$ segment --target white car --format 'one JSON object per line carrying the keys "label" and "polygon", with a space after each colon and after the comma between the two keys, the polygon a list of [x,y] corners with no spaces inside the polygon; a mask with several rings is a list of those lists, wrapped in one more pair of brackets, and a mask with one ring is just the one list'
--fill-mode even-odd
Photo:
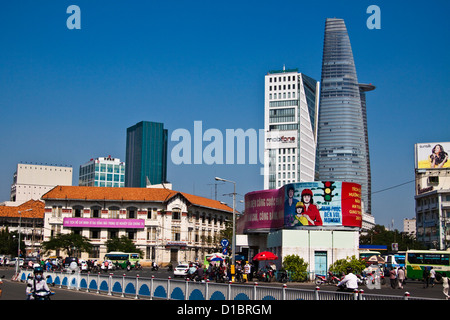
{"label": "white car", "polygon": [[181,276],[179,277],[184,277],[188,274],[189,266],[188,264],[180,264],[179,266],[178,264],[174,270],[174,277]]}

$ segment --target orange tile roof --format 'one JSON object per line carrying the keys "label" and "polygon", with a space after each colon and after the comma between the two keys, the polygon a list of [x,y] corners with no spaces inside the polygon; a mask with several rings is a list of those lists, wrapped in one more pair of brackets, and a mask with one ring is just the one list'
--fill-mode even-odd
{"label": "orange tile roof", "polygon": [[57,186],[41,197],[42,200],[63,200],[68,199],[75,200],[94,200],[101,201],[105,200],[126,201],[162,202],[166,202],[177,194],[181,194],[185,198],[193,205],[205,207],[229,212],[232,213],[232,208],[218,201],[169,189],[159,188],[125,188],[103,187],[68,186]]}
{"label": "orange tile roof", "polygon": [[[44,208],[45,206],[43,202],[38,200],[30,200],[18,206],[0,206],[0,217],[15,217],[19,218],[20,216],[23,218],[27,218],[44,219]],[[25,211],[25,210],[33,209],[29,211]]]}

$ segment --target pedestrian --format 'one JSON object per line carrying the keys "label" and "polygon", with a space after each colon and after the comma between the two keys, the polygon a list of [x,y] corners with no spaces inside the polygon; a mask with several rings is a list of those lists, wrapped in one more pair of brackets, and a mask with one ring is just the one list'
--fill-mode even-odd
{"label": "pedestrian", "polygon": [[424,286],[422,287],[427,288],[428,288],[429,284],[429,281],[430,273],[428,269],[428,267],[424,267],[423,274],[423,278]]}
{"label": "pedestrian", "polygon": [[248,261],[246,261],[246,264],[244,266],[244,278],[245,282],[248,282],[250,273],[251,271],[251,267]]}
{"label": "pedestrian", "polygon": [[391,267],[389,273],[389,277],[392,290],[393,289],[397,288],[396,287],[397,282],[397,278],[396,273],[393,267]]}
{"label": "pedestrian", "polygon": [[432,286],[433,288],[434,286],[436,277],[436,273],[434,269],[432,268],[434,267],[430,267],[430,283]]}
{"label": "pedestrian", "polygon": [[444,275],[442,279],[443,281],[443,292],[446,298],[447,301],[449,297],[449,284],[448,279],[446,275]]}
{"label": "pedestrian", "polygon": [[402,268],[401,266],[398,270],[397,277],[398,283],[398,287],[399,289],[403,289],[404,279],[405,281],[405,274],[403,266]]}

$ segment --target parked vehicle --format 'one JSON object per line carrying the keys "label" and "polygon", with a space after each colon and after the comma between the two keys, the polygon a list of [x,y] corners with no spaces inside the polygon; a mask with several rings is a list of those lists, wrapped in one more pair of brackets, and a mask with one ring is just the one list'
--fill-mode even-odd
{"label": "parked vehicle", "polygon": [[179,277],[183,277],[187,276],[189,269],[189,265],[187,264],[180,264],[179,266],[178,264],[174,270],[174,277],[181,276]]}

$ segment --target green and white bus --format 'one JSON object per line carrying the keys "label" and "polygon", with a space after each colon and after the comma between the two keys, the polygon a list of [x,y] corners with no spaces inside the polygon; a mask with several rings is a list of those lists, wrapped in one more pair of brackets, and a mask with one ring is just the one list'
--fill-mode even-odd
{"label": "green and white bus", "polygon": [[449,278],[450,274],[450,251],[426,250],[407,250],[406,253],[405,261],[406,277],[409,279],[423,279],[423,272],[425,268],[429,269],[432,267],[436,272],[436,274],[444,275]]}
{"label": "green and white bus", "polygon": [[104,260],[109,260],[117,267],[119,267],[123,269],[126,269],[128,265],[132,268],[136,266],[136,264],[140,262],[140,257],[139,253],[132,253],[114,252],[110,252],[105,255]]}

